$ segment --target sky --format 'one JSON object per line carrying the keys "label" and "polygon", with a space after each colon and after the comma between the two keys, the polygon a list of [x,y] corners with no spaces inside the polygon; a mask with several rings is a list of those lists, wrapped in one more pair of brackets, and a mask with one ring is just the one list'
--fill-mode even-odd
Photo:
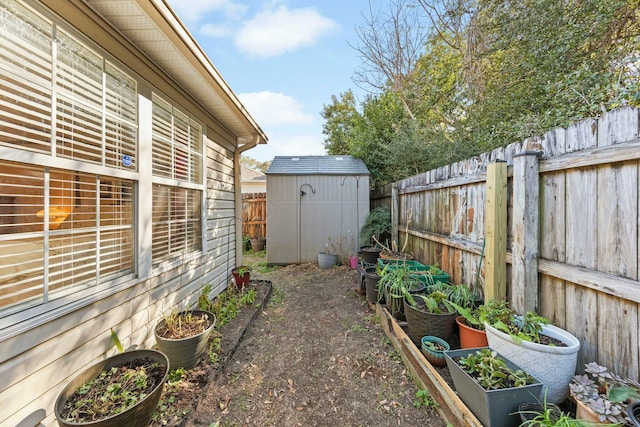
{"label": "sky", "polygon": [[351,88],[358,104],[366,93],[353,82],[354,73],[362,63],[358,52],[352,47],[360,44],[355,28],[364,26],[369,15],[369,0],[167,0],[227,83],[270,139],[266,145],[261,145],[246,152],[247,156],[264,163],[279,155],[325,155],[321,112],[324,105],[331,105],[331,95],[338,96]]}

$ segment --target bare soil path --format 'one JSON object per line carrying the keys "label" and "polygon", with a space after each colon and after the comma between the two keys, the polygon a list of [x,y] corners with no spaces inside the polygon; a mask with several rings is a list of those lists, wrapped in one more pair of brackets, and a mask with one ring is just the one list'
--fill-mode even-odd
{"label": "bare soil path", "polygon": [[[273,294],[263,313],[258,316],[247,330],[233,355],[221,365],[220,370],[195,398],[198,402],[183,424],[190,427],[231,426],[397,426],[416,425],[440,427],[445,425],[427,399],[423,399],[416,386],[409,377],[402,362],[363,297],[353,292],[357,285],[357,272],[344,266],[321,271],[315,263],[282,267],[265,273],[254,270],[251,278],[271,281]],[[256,265],[262,259],[246,254],[244,263]]]}

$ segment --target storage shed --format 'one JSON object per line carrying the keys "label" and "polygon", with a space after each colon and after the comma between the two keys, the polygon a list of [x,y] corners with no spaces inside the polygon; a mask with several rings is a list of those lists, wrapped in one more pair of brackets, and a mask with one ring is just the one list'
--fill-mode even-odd
{"label": "storage shed", "polygon": [[318,252],[323,251],[328,246],[329,250],[338,253],[343,262],[350,255],[357,254],[360,227],[369,211],[369,188],[370,174],[362,160],[349,156],[276,156],[267,171],[267,264],[287,264],[317,261]]}

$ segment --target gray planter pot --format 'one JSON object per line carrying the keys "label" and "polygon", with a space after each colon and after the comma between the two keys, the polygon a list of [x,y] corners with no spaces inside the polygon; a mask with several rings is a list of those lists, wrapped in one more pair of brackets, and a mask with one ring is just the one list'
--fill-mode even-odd
{"label": "gray planter pot", "polygon": [[[479,349],[471,349],[451,350],[445,352],[445,358],[456,391],[466,405],[482,423],[486,427],[515,427],[520,425],[520,417],[517,412],[521,403],[531,403],[538,402],[538,397],[542,388],[542,384],[538,379],[534,384],[518,387],[495,390],[486,390],[459,366],[454,359],[458,357],[464,357],[475,352]],[[512,369],[522,369],[508,359],[501,355],[505,360],[508,367]]]}
{"label": "gray planter pot", "polygon": [[[123,426],[142,427],[147,427],[152,420],[153,414],[162,394],[163,386],[169,372],[169,361],[166,355],[156,350],[141,349],[119,353],[95,364],[86,369],[73,379],[62,391],[55,402],[54,411],[58,424],[62,427],[82,426],[103,427],[119,427]],[[165,367],[164,377],[148,395],[136,404],[116,415],[96,421],[84,423],[66,422],[62,417],[64,406],[77,389],[87,382],[99,376],[101,372],[147,356]]]}
{"label": "gray planter pot", "polygon": [[329,269],[336,265],[338,260],[338,255],[336,254],[325,252],[319,252],[318,255],[318,264],[321,269]]}
{"label": "gray planter pot", "polygon": [[544,385],[540,399],[552,403],[559,403],[565,400],[569,394],[569,384],[575,373],[580,342],[576,337],[560,328],[552,325],[543,326],[542,334],[558,339],[567,345],[566,347],[544,345],[526,341],[516,342],[507,334],[485,323],[485,328],[489,347],[496,351],[541,381]]}
{"label": "gray planter pot", "polygon": [[[208,328],[199,334],[184,338],[174,339],[164,338],[158,334],[158,328],[165,322],[162,319],[155,327],[154,332],[157,344],[159,350],[167,355],[172,370],[181,367],[188,369],[192,368],[207,349],[207,345],[209,337],[215,326],[216,320],[214,313],[202,310],[191,310],[194,316],[201,316],[208,315],[212,322]],[[182,312],[178,315],[185,313],[186,312]]]}

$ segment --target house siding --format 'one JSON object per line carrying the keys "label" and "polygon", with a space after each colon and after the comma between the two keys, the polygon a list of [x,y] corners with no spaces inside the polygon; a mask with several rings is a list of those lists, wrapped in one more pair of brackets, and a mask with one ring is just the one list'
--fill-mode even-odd
{"label": "house siding", "polygon": [[[115,330],[124,347],[150,348],[154,346],[153,327],[162,314],[177,306],[186,307],[194,305],[204,285],[210,283],[212,287],[211,298],[227,287],[231,268],[235,267],[236,241],[236,192],[234,158],[237,138],[179,88],[174,82],[141,55],[130,61],[135,48],[84,7],[81,2],[45,2],[66,19],[71,27],[88,29],[92,40],[110,40],[109,44],[101,46],[113,57],[119,57],[121,52],[126,52],[127,68],[136,70],[140,84],[141,105],[150,102],[150,94],[154,91],[162,94],[203,124],[204,137],[204,182],[203,252],[163,263],[155,268],[151,266],[149,246],[146,254],[138,254],[140,278],[119,285],[119,292],[103,289],[89,302],[72,303],[0,330],[0,426],[56,425],[53,410],[55,399],[64,386],[84,368],[116,352],[109,330]],[[144,125],[139,134],[142,156],[145,146],[150,147],[150,135],[145,135]],[[139,233],[150,232],[150,225],[140,224]],[[150,218],[150,213],[142,212],[137,221]],[[86,28],[88,15],[92,15],[91,25]],[[151,174],[140,170],[140,177]],[[141,195],[140,202],[145,200],[145,195]],[[145,242],[144,236],[138,242]]]}

